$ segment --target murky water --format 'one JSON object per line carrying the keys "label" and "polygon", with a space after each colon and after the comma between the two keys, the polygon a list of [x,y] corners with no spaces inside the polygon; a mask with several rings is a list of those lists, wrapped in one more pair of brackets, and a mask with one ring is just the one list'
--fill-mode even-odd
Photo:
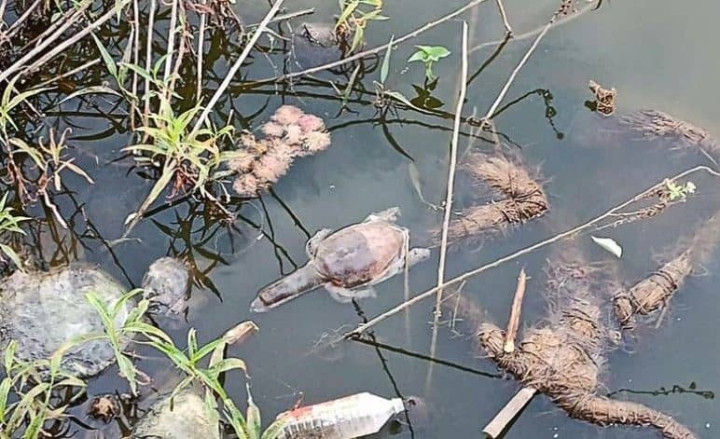
{"label": "murky water", "polygon": [[[76,195],[57,198],[62,212],[72,213],[81,205],[90,225],[78,214],[74,226],[90,249],[83,257],[99,263],[122,280],[138,285],[147,264],[165,254],[191,256],[205,276],[194,289],[187,324],[169,331],[182,346],[187,328],[196,327],[201,343],[216,337],[239,321],[253,319],[261,329],[254,338],[229,352],[247,360],[254,398],[267,421],[302,397],[308,404],[367,390],[388,397],[398,394],[423,396],[430,408],[431,420],[404,431],[400,437],[430,438],[479,437],[481,429],[518,389],[517,382],[499,377],[491,361],[477,358],[468,339],[454,335],[446,326],[440,327],[435,355],[443,364],[429,362],[433,298],[379,323],[373,332],[381,347],[350,341],[328,348],[322,343],[403,301],[403,278],[399,275],[377,286],[378,297],[359,302],[359,309],[335,302],[321,289],[266,314],[250,315],[249,306],[259,288],[306,262],[305,241],[320,228],[338,228],[361,220],[370,213],[398,205],[403,210],[399,222],[419,236],[442,217],[420,201],[408,166],[417,166],[424,198],[438,205],[444,199],[452,118],[423,115],[417,112],[388,113],[384,126],[373,104],[372,82],[380,75],[377,68],[361,80],[367,94],[351,97],[346,113],[328,81],[344,85],[344,78],[321,73],[319,82],[300,81],[291,89],[267,85],[234,95],[235,126],[256,128],[285,102],[324,118],[333,138],[328,151],[298,161],[271,192],[238,208],[242,216],[263,227],[263,235],[245,223],[238,223],[246,233],[230,245],[227,232],[216,226],[203,228],[203,204],[190,201],[158,210],[136,228],[132,236],[141,239],[116,245],[111,256],[95,237],[112,240],[121,236],[123,221],[141,202],[152,184],[124,162],[110,163],[129,140],[125,134],[81,140],[110,128],[100,111],[110,105],[99,99],[86,116],[73,115],[75,107],[63,103],[59,128],[71,122],[80,161],[97,182],[92,186],[67,178]],[[715,123],[720,117],[716,91],[720,62],[713,54],[720,4],[710,0],[697,2],[604,0],[600,9],[549,31],[512,86],[504,104],[528,94],[496,118],[497,129],[518,148],[529,165],[540,167],[552,213],[486,245],[449,253],[446,279],[553,235],[562,228],[581,224],[661,180],[694,165],[710,163],[701,154],[678,154],[639,142],[610,143],[598,132],[599,116],[583,106],[592,97],[586,86],[590,78],[618,90],[618,114],[644,108],[661,109],[720,135]],[[603,377],[606,392],[670,413],[704,439],[716,437],[720,405],[706,393],[719,390],[720,345],[714,332],[720,309],[715,287],[718,263],[712,262],[705,276],[691,278],[678,293],[660,328],[642,330],[631,352],[613,352]],[[616,263],[624,285],[630,285],[655,268],[654,257],[718,208],[717,180],[701,175],[692,178],[700,190],[698,196],[652,220],[602,231],[624,245],[625,255]],[[405,63],[415,44],[447,46],[453,53],[433,67],[440,80],[431,95],[443,103],[439,109],[453,114],[458,85],[461,21],[448,21],[394,50],[386,87],[414,98],[424,82],[422,65]],[[524,266],[530,277],[522,321],[527,327],[544,315],[543,267],[553,245],[472,278],[462,291],[475,297],[500,326],[505,325],[518,270]],[[544,397],[536,397],[504,437],[509,438],[652,438],[657,433],[635,428],[600,428],[570,419]],[[481,70],[495,48],[474,51],[468,62],[472,76],[462,114],[483,116],[533,39],[508,44]],[[461,1],[386,1],[387,22],[369,24],[367,47],[380,45],[465,4]],[[529,3],[507,0],[505,5],[516,34],[544,25],[558,4],[551,0]],[[472,46],[503,37],[495,2],[489,1],[463,16],[471,25]],[[436,285],[437,249],[429,260],[411,270],[410,289],[414,295]],[[321,21],[336,12],[334,0],[285,2],[290,11],[314,6],[319,12],[308,20]],[[126,389],[113,368],[91,383],[90,394]],[[275,69],[259,55],[242,75],[251,80],[275,75]],[[265,9],[241,0],[235,7],[247,24],[261,20]],[[238,374],[230,374],[225,385],[236,401],[245,401],[245,380]],[[612,257],[591,245],[589,235],[579,238],[594,261],[611,261]],[[487,148],[487,143],[463,134],[459,148]],[[159,374],[165,363],[145,360],[138,363],[142,370]],[[457,204],[466,203],[468,187],[458,184]],[[546,118],[546,103],[557,113]],[[217,118],[225,118],[228,102]],[[280,69],[282,58],[272,57]]]}

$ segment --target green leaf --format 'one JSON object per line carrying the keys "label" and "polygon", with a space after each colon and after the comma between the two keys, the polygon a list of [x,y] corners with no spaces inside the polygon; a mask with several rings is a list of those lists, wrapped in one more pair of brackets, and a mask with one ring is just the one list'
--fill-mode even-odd
{"label": "green leaf", "polygon": [[79,96],[90,94],[111,94],[119,97],[123,97],[120,93],[108,87],[104,86],[93,86],[84,88],[72,93],[61,100],[57,103],[59,105],[69,100]]}
{"label": "green leaf", "polygon": [[409,58],[407,62],[415,62],[420,61],[424,63],[428,60],[427,55],[424,51],[420,50],[418,51],[417,51]]}
{"label": "green leaf", "polygon": [[426,53],[429,59],[433,61],[437,61],[450,55],[451,53],[449,50],[442,46],[424,46],[424,50]]}
{"label": "green leaf", "polygon": [[22,262],[21,262],[19,257],[15,251],[10,247],[9,246],[4,244],[0,244],[0,249],[15,265],[17,267],[20,269],[23,267]]}
{"label": "green leaf", "polygon": [[335,29],[336,29],[341,25],[345,23],[350,16],[357,8],[359,4],[358,0],[354,0],[344,8],[336,24]]}
{"label": "green leaf", "polygon": [[389,71],[390,58],[392,50],[392,46],[394,38],[393,34],[389,42],[388,48],[385,54],[381,68],[380,77],[380,83],[384,85]]}
{"label": "green leaf", "polygon": [[118,73],[117,67],[113,58],[102,43],[93,32],[91,35],[93,38],[104,62],[109,72],[114,79],[119,82]]}
{"label": "green leaf", "polygon": [[364,29],[361,27],[356,27],[354,34],[353,41],[351,47],[350,52],[352,52],[357,48],[359,47],[362,42],[364,35]]}
{"label": "green leaf", "polygon": [[246,383],[246,388],[248,396],[247,401],[248,406],[246,419],[249,433],[252,439],[260,439],[261,433],[261,414],[259,408],[255,405],[251,394],[250,387],[248,383]]}

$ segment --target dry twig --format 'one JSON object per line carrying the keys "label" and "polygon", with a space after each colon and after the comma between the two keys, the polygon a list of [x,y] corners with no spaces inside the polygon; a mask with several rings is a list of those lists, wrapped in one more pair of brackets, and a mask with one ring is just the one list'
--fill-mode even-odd
{"label": "dry twig", "polygon": [[[433,329],[431,343],[431,356],[435,357],[435,352],[437,340],[437,330],[441,312],[442,295],[443,295],[442,285],[444,281],[445,264],[447,252],[448,230],[452,208],[454,183],[457,158],[457,154],[462,108],[464,103],[467,89],[468,55],[468,27],[467,22],[463,21],[462,34],[462,61],[461,68],[460,89],[456,106],[456,116],[454,120],[454,125],[451,143],[450,162],[447,181],[447,191],[444,208],[444,215],[441,240],[437,279],[438,288],[433,320]],[[432,373],[432,363],[430,363],[426,383],[429,385]]]}
{"label": "dry twig", "polygon": [[259,38],[264,32],[270,21],[275,15],[285,0],[277,0],[253,33],[253,35],[247,43],[242,53],[227,73],[224,80],[220,85],[199,117],[192,131],[191,137],[197,132],[204,123],[215,105],[225,91],[229,86],[232,80],[255,45]]}
{"label": "dry twig", "polygon": [[527,278],[524,270],[522,268],[518,277],[516,289],[510,315],[505,337],[505,341],[503,347],[504,352],[509,354],[515,351],[515,341],[519,327],[523,299],[526,287],[526,280]]}

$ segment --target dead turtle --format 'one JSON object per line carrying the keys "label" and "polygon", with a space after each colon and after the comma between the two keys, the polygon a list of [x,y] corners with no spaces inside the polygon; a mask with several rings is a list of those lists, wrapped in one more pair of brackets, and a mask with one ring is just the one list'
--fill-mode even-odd
{"label": "dead turtle", "polygon": [[310,260],[301,268],[261,289],[251,306],[253,312],[265,312],[316,288],[323,286],[334,299],[344,303],[356,298],[375,297],[373,286],[403,271],[406,261],[409,267],[429,258],[430,250],[425,248],[417,248],[409,249],[409,230],[394,223],[401,212],[397,206],[384,211],[371,214],[362,222],[346,227],[334,232],[329,229],[321,229],[307,242],[306,251]]}
{"label": "dead turtle", "polygon": [[[48,271],[17,271],[0,282],[0,351],[5,351],[13,339],[17,344],[16,359],[25,363],[48,358],[66,343],[91,334],[102,334],[106,330],[98,312],[86,298],[87,293],[94,291],[107,308],[112,309],[128,290],[112,276],[93,264],[74,262]],[[93,339],[82,342],[66,351],[61,361],[61,368],[80,378],[96,376],[115,361],[115,353],[107,339]],[[148,273],[154,274],[145,278],[143,285],[152,287],[144,294],[151,302],[178,307],[176,303],[186,292],[180,290],[187,286],[187,271],[183,274],[178,267],[184,266],[178,261],[169,262],[166,258],[161,258],[150,266]],[[113,320],[116,327],[122,327],[136,303],[131,299],[118,308]],[[159,286],[158,273],[183,278]],[[39,372],[43,378],[47,378],[45,369],[40,368]],[[120,341],[125,347],[130,342],[129,338]],[[174,266],[174,270],[168,271],[166,266]]]}

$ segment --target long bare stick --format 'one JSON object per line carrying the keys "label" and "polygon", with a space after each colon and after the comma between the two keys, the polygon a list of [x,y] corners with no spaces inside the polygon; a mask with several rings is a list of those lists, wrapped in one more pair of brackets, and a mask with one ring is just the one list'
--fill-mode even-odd
{"label": "long bare stick", "polygon": [[416,37],[440,24],[445,22],[461,14],[467,10],[488,0],[473,0],[464,6],[407,34],[389,43],[358,53],[354,55],[337,61],[296,72],[289,73],[284,75],[253,81],[253,84],[259,84],[267,82],[278,82],[294,78],[337,67],[365,57],[383,52],[390,48],[391,44],[394,46]]}
{"label": "long bare stick", "polygon": [[556,18],[557,13],[555,13],[527,51],[521,60],[512,72],[496,99],[491,106],[484,119],[485,121],[490,120],[509,90],[516,77],[549,29],[550,29]]}
{"label": "long bare stick", "polygon": [[84,27],[77,33],[67,40],[53,47],[53,49],[24,69],[24,72],[31,72],[37,70],[43,65],[47,63],[53,58],[63,52],[69,47],[75,44],[86,36],[94,31],[107,21],[114,17],[120,9],[124,8],[128,4],[130,0],[120,0],[115,7],[107,12],[95,21]]}
{"label": "long bare stick", "polygon": [[[139,67],[140,36],[140,30],[139,7],[138,0],[133,0],[133,37],[133,64]],[[135,133],[135,128],[136,107],[137,103],[134,99],[131,101],[130,112],[130,122],[131,130]],[[133,70],[131,90],[133,96],[137,96],[138,84],[138,75],[137,71]]]}
{"label": "long bare stick", "polygon": [[[408,301],[406,301],[365,323],[360,325],[354,330],[344,334],[344,338],[358,335],[391,316],[437,293],[439,289],[458,283],[478,274],[518,258],[553,243],[577,234],[606,219],[616,214],[623,209],[649,195],[658,189],[665,186],[665,178],[663,180],[644,191],[589,221],[583,224],[529,246],[477,268],[449,280],[439,287],[435,287],[417,295]],[[720,173],[706,166],[698,166],[682,172],[670,178],[673,181],[700,171],[707,172],[713,176],[720,177]]]}
{"label": "long bare stick", "polygon": [[504,26],[506,30],[507,34],[512,34],[512,29],[510,25],[503,5],[502,0],[496,0],[497,5],[503,21]]}
{"label": "long bare stick", "polygon": [[39,54],[58,39],[69,27],[76,23],[77,20],[81,18],[85,10],[89,7],[92,2],[88,0],[86,0],[79,5],[77,10],[67,19],[67,21],[54,32],[44,41],[26,54],[6,69],[0,73],[0,82],[4,81],[17,71],[21,69],[25,69],[25,64]]}
{"label": "long bare stick", "polygon": [[[554,27],[566,24],[578,18],[587,12],[593,9],[595,5],[594,2],[585,5],[577,11],[567,17],[560,20],[556,20],[552,27]],[[516,42],[531,38],[544,30],[544,26],[542,26],[518,35],[514,35],[511,41]],[[490,41],[477,45],[470,50],[471,54],[484,48],[497,46],[506,42],[505,38],[500,40]]]}
{"label": "long bare stick", "polygon": [[7,0],[4,0],[0,1],[0,33],[5,25],[4,17],[5,11],[7,4]]}
{"label": "long bare stick", "polygon": [[523,299],[526,288],[526,273],[522,268],[518,277],[516,289],[512,305],[503,348],[504,352],[509,354],[515,351],[515,341],[519,327]]}
{"label": "long bare stick", "polygon": [[[164,83],[167,84],[169,78],[172,70],[173,65],[172,60],[175,49],[174,45],[177,23],[178,0],[173,0],[171,10],[171,16],[170,25],[167,43],[167,56],[165,60],[164,78]],[[167,90],[168,95],[172,90]]]}
{"label": "long bare stick", "polygon": [[[181,35],[178,46],[177,57],[171,76],[170,82],[169,93],[171,93],[175,88],[175,84],[180,75],[179,73],[186,50],[186,38]],[[186,11],[183,3],[179,3],[178,10],[179,10],[178,15],[180,23],[179,26],[183,29],[179,32],[184,33],[188,24]]]}
{"label": "long bare stick", "polygon": [[[146,71],[151,72],[152,70],[152,44],[154,27],[154,23],[156,7],[156,0],[150,0],[150,7],[148,15],[149,19],[148,23],[145,60],[145,65]],[[144,101],[143,118],[143,125],[147,127],[149,123],[150,105],[150,90],[151,92],[150,78],[146,76],[145,81]]]}
{"label": "long bare stick", "polygon": [[[432,332],[430,356],[434,358],[437,341],[438,325],[440,318],[443,293],[442,286],[444,282],[447,248],[448,230],[452,209],[454,184],[462,109],[464,103],[467,90],[468,50],[468,23],[463,20],[462,35],[462,50],[460,80],[460,89],[456,105],[456,112],[451,143],[450,160],[447,182],[447,190],[444,208],[444,216],[441,234],[440,256],[438,265],[437,280],[438,288],[435,307],[433,314],[433,328]],[[426,379],[426,391],[429,390],[434,363],[430,363]]]}
{"label": "long bare stick", "polygon": [[[31,16],[33,11],[38,5],[42,3],[42,0],[37,0],[29,6],[19,18],[15,20],[12,24],[7,30],[4,36],[9,39],[20,29],[22,28],[21,24],[29,17]],[[0,14],[0,21],[4,15],[4,11],[6,6],[6,1],[3,1],[2,10],[2,14]],[[62,21],[62,18],[59,20],[57,21]]]}
{"label": "long bare stick", "polygon": [[244,61],[266,28],[268,24],[278,11],[284,0],[277,0],[254,32],[250,40],[246,45],[242,53],[226,75],[224,80],[218,88],[208,104],[204,109],[197,121],[193,129],[191,137],[196,133],[205,122],[208,116],[217,102],[228,87],[235,75],[242,65]]}
{"label": "long bare stick", "polygon": [[[206,14],[201,12],[200,17],[200,22],[198,36],[197,63],[197,68],[196,98],[196,102],[200,103],[202,95],[202,71],[203,63],[204,45],[204,41],[206,21]],[[201,4],[204,5],[206,4],[206,0],[202,0]]]}

